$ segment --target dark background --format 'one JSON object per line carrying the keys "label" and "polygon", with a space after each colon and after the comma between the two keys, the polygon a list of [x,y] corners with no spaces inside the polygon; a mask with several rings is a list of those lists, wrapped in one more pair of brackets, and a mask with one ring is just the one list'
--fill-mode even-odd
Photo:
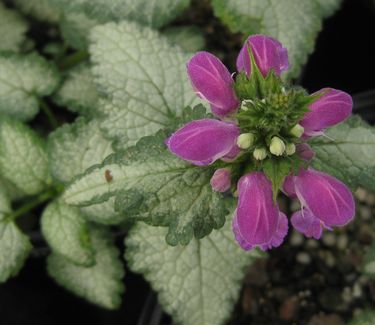
{"label": "dark background", "polygon": [[[36,248],[19,275],[0,286],[0,325],[39,324],[37,325],[64,324],[81,319],[88,324],[96,325],[103,324],[107,325],[118,324],[125,325],[140,324],[159,324],[157,316],[154,322],[147,320],[153,312],[158,314],[161,309],[155,308],[155,298],[151,295],[148,284],[139,276],[132,273],[128,270],[125,279],[126,291],[121,308],[117,311],[107,311],[92,305],[61,288],[46,274],[44,253],[48,253],[42,240],[35,238],[34,243]],[[340,10],[333,16],[324,22],[323,30],[318,37],[315,53],[311,55],[300,79],[300,83],[311,92],[327,86],[340,89],[354,95],[355,108],[367,119],[374,121],[374,114],[372,110],[375,94],[371,91],[375,89],[375,41],[374,37],[375,25],[375,2],[370,0],[346,0]],[[118,239],[118,244],[123,251],[122,239]],[[143,320],[139,321],[142,316],[143,309]]]}

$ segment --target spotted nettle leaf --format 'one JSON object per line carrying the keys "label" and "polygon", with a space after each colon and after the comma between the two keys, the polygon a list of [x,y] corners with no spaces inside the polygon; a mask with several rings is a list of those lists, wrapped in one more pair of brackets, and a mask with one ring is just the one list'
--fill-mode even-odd
{"label": "spotted nettle leaf", "polygon": [[199,99],[194,93],[186,73],[186,63],[190,56],[183,52],[181,48],[171,45],[170,40],[154,30],[127,22],[122,22],[118,24],[111,23],[93,28],[91,34],[91,44],[90,51],[93,64],[92,70],[95,82],[101,93],[107,98],[99,108],[99,112],[104,115],[101,127],[107,137],[112,139],[121,141],[123,147],[135,144],[141,137],[153,134],[162,128],[169,127],[176,117],[181,116],[185,107],[199,103]]}
{"label": "spotted nettle leaf", "polygon": [[84,298],[93,303],[108,309],[118,309],[121,303],[121,296],[124,291],[124,287],[122,280],[124,273],[123,266],[119,258],[119,251],[113,242],[113,239],[109,230],[92,225],[89,225],[89,234],[95,253],[95,264],[91,266],[78,265],[73,263],[65,257],[54,251],[47,259],[47,268],[49,275],[55,279],[59,284],[79,296]]}
{"label": "spotted nettle leaf", "polygon": [[122,223],[126,220],[126,216],[122,213],[115,210],[115,197],[111,197],[109,200],[100,203],[82,207],[80,210],[83,216],[86,220],[105,225],[117,225]]}
{"label": "spotted nettle leaf", "polygon": [[307,60],[308,55],[313,51],[316,36],[322,27],[322,20],[330,15],[339,7],[341,0],[331,0],[327,1],[317,0],[234,0],[229,1],[221,0],[212,0],[215,15],[217,16],[235,32],[241,32],[246,37],[250,34],[265,34],[273,37],[282,43],[288,50],[290,65],[290,69],[287,73],[289,77],[294,77],[298,75],[302,66]]}
{"label": "spotted nettle leaf", "polygon": [[[91,166],[102,162],[104,158],[113,152],[111,142],[104,138],[99,128],[99,124],[98,120],[92,120],[90,121],[86,118],[80,117],[73,124],[63,126],[50,134],[48,144],[48,151],[51,175],[58,181],[64,183],[68,183],[76,176],[82,173]],[[117,224],[123,221],[123,217],[114,210],[114,199],[105,202],[82,208],[81,211],[82,215],[86,220],[104,224]]]}
{"label": "spotted nettle leaf", "polygon": [[44,141],[35,131],[17,120],[9,117],[1,116],[0,121],[0,175],[11,183],[15,185],[16,189],[27,195],[33,195],[39,193],[51,184],[51,180],[49,174],[47,154]]}
{"label": "spotted nettle leaf", "polygon": [[0,113],[12,116],[24,121],[32,119],[38,113],[40,104],[38,101],[39,98],[49,95],[55,90],[59,82],[59,76],[55,67],[42,57],[35,53],[27,55],[9,54],[0,54]]}
{"label": "spotted nettle leaf", "polygon": [[65,107],[75,113],[85,116],[92,117],[96,115],[97,108],[99,100],[99,94],[95,86],[92,73],[91,74],[90,66],[85,64],[81,64],[67,72],[61,85],[58,90],[54,95],[53,99],[60,105]]}
{"label": "spotted nettle leaf", "polygon": [[43,212],[41,219],[41,224],[42,232],[46,240],[55,253],[58,253],[71,262],[78,265],[87,266],[91,266],[95,264],[95,252],[90,240],[88,224],[81,214],[78,208],[72,207],[57,201],[56,201],[49,204]]}
{"label": "spotted nettle leaf", "polygon": [[310,143],[316,155],[313,161],[313,165],[316,169],[321,170],[341,180],[353,188],[360,186],[367,188],[371,190],[375,190],[375,129],[369,125],[357,116],[353,116],[345,122],[330,128],[325,132],[325,136],[314,138]]}
{"label": "spotted nettle leaf", "polygon": [[28,16],[31,16],[41,21],[45,21],[51,23],[58,23],[62,10],[56,6],[51,3],[50,0],[12,0],[16,7],[23,13]]}
{"label": "spotted nettle leaf", "polygon": [[0,171],[0,188],[1,188],[7,193],[7,197],[8,195],[10,201],[13,201],[18,200],[24,197],[25,197],[25,193],[19,188],[14,184],[7,179],[2,176]]}
{"label": "spotted nettle leaf", "polygon": [[0,283],[5,282],[9,278],[18,274],[24,263],[32,247],[28,237],[22,233],[14,221],[11,217],[12,210],[9,199],[3,188],[0,188]]}
{"label": "spotted nettle leaf", "polygon": [[169,129],[173,131],[174,131],[178,129],[188,123],[192,121],[202,119],[209,118],[213,118],[213,115],[210,113],[208,113],[205,106],[201,104],[198,104],[192,108],[190,107],[186,107],[183,111],[180,116],[174,119],[171,123]]}
{"label": "spotted nettle leaf", "polygon": [[174,323],[187,325],[206,324],[223,324],[231,314],[234,305],[238,298],[242,286],[241,282],[250,264],[261,255],[258,251],[245,252],[235,243],[231,229],[231,220],[227,220],[223,228],[213,232],[206,237],[200,240],[194,238],[187,246],[181,246],[173,247],[166,245],[163,239],[167,232],[165,228],[160,227],[156,228],[139,222],[130,232],[125,242],[126,246],[126,258],[132,271],[143,274],[146,279],[158,294],[158,298],[165,311],[172,315]]}
{"label": "spotted nettle leaf", "polygon": [[177,17],[181,12],[189,6],[191,0],[166,0],[160,1],[138,0],[113,0],[109,1],[105,0],[77,0],[73,1],[69,0],[48,0],[50,4],[62,9],[67,13],[82,13],[93,19],[97,19],[102,22],[125,20],[131,20],[144,25],[150,26],[154,28],[159,28],[167,24]]}
{"label": "spotted nettle leaf", "polygon": [[90,121],[86,118],[80,117],[74,123],[64,125],[49,135],[48,150],[51,174],[57,180],[64,183],[68,183],[77,175],[81,174],[88,168],[103,161],[103,159],[113,152],[111,142],[104,138],[99,128],[99,123],[96,119]]}
{"label": "spotted nettle leaf", "polygon": [[[116,211],[115,206],[115,196],[113,196],[104,202],[82,207],[81,206],[81,211],[87,220],[102,224],[113,225],[121,223],[127,220],[126,216],[120,211]],[[175,130],[187,123],[193,120],[211,117],[211,115],[206,113],[206,109],[203,105],[199,105],[192,109],[188,107],[183,111],[181,116],[174,121],[171,125],[171,129]],[[119,150],[121,150],[122,143],[115,143],[114,146]],[[87,138],[92,138],[89,134]]]}
{"label": "spotted nettle leaf", "polygon": [[97,19],[89,18],[85,13],[77,12],[68,12],[64,14],[60,20],[60,27],[62,36],[67,43],[74,48],[78,50],[87,50],[89,45],[88,36],[92,28],[100,23]]}
{"label": "spotted nettle leaf", "polygon": [[18,52],[21,48],[24,42],[26,37],[25,35],[27,31],[28,27],[27,22],[23,19],[21,15],[15,11],[7,8],[0,2],[0,28],[1,34],[0,51],[9,51]]}
{"label": "spotted nettle leaf", "polygon": [[[69,12],[69,11],[63,15],[60,21],[60,27],[63,38],[70,46],[79,50],[86,50],[89,44],[88,35],[93,27],[101,24],[100,20],[89,17],[84,12]],[[163,30],[162,34],[168,38],[171,44],[179,45],[185,52],[195,52],[203,49],[205,42],[203,34],[200,29],[194,26],[179,26],[175,27],[169,27]]]}
{"label": "spotted nettle leaf", "polygon": [[187,244],[194,237],[201,238],[209,234],[213,229],[217,229],[223,226],[227,212],[222,195],[212,191],[209,181],[213,171],[209,168],[201,168],[186,162],[171,154],[167,149],[164,142],[168,135],[165,131],[160,131],[156,135],[143,138],[134,146],[124,151],[111,155],[101,164],[88,169],[85,173],[73,180],[64,193],[63,198],[67,204],[79,206],[88,206],[106,201],[114,197],[115,209],[120,213],[135,220],[141,220],[155,226],[167,226],[169,229],[165,239],[170,245]]}
{"label": "spotted nettle leaf", "polygon": [[[122,265],[118,258],[118,251],[114,246],[110,235],[107,230],[92,225],[89,221],[93,220],[102,223],[112,223],[118,216],[108,208],[106,203],[93,206],[93,211],[83,211],[79,208],[67,205],[59,199],[49,204],[43,213],[41,221],[42,231],[48,243],[52,249],[52,254],[48,259],[48,270],[50,275],[60,284],[69,290],[86,299],[105,308],[112,309],[116,308],[120,305],[123,288],[121,281],[123,274]],[[106,156],[112,152],[111,143],[103,137],[99,129],[97,120],[91,120],[81,117],[71,124],[62,126],[49,136],[48,147],[48,152],[51,172],[56,181],[66,183],[90,166],[102,161]],[[94,212],[94,217],[89,214]]]}
{"label": "spotted nettle leaf", "polygon": [[199,28],[192,26],[179,26],[175,27],[170,27],[164,30],[163,31],[163,35],[167,36],[170,42],[173,44],[179,45],[184,51],[193,53],[199,51],[203,49],[205,44],[205,40],[203,35]]}

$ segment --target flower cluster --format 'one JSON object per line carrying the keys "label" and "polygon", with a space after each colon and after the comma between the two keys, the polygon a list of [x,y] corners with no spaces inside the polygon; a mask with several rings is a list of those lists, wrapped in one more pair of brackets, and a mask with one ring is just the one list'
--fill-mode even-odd
{"label": "flower cluster", "polygon": [[347,224],[354,216],[355,206],[351,192],[342,182],[324,173],[315,170],[309,166],[315,154],[307,142],[312,137],[323,135],[325,129],[343,121],[352,113],[352,98],[343,91],[327,88],[310,95],[300,88],[291,86],[280,78],[281,73],[289,68],[287,51],[278,41],[263,35],[253,35],[248,38],[240,52],[237,61],[238,74],[234,80],[231,74],[218,58],[208,52],[199,52],[188,61],[187,69],[192,85],[197,95],[208,102],[215,117],[192,121],[173,133],[166,143],[170,151],[181,158],[199,166],[213,165],[216,169],[211,180],[211,185],[214,191],[225,192],[231,189],[238,198],[238,203],[233,222],[233,229],[236,239],[243,249],[247,250],[256,247],[266,250],[280,245],[288,231],[288,218],[279,209],[276,198],[279,189],[292,198],[298,198],[301,204],[301,210],[292,215],[291,222],[294,228],[307,236],[319,239],[324,228],[329,229]]}

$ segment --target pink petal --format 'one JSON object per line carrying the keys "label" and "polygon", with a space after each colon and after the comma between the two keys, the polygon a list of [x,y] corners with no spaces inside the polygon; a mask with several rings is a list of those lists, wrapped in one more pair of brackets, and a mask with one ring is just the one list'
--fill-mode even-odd
{"label": "pink petal", "polygon": [[241,177],[238,183],[238,190],[239,198],[236,213],[238,232],[241,236],[248,244],[253,246],[267,244],[273,237],[277,228],[279,213],[278,207],[273,203],[272,187],[271,183],[262,172],[253,172]]}
{"label": "pink petal", "polygon": [[317,218],[309,211],[306,209],[302,210],[294,213],[291,218],[291,222],[294,228],[298,231],[304,234],[306,237],[318,239],[321,237],[323,228],[323,223]]}
{"label": "pink petal", "polygon": [[190,59],[187,65],[187,71],[194,89],[198,95],[210,103],[212,112],[219,117],[223,117],[235,111],[239,107],[240,103],[234,91],[234,81],[229,71],[217,57],[207,52],[199,52]]}
{"label": "pink petal", "polygon": [[296,198],[297,196],[295,191],[294,176],[292,175],[290,175],[285,178],[282,188],[282,191],[288,196],[291,198]]}
{"label": "pink petal", "polygon": [[222,161],[230,162],[236,159],[236,158],[241,151],[241,149],[235,144],[230,152],[220,159],[224,160]]}
{"label": "pink petal", "polygon": [[190,122],[171,135],[166,144],[171,152],[183,159],[191,162],[196,165],[208,165],[230,153],[236,145],[236,140],[240,132],[239,128],[235,124],[211,119],[202,119]]}
{"label": "pink petal", "polygon": [[337,124],[348,118],[352,111],[353,102],[350,95],[342,91],[330,88],[324,88],[316,93],[321,93],[325,92],[325,94],[309,106],[310,111],[306,113],[303,119],[298,123],[305,128],[304,134],[306,136],[313,136],[321,134],[324,129]]}
{"label": "pink petal", "polygon": [[296,151],[299,157],[304,160],[306,161],[310,161],[315,155],[315,153],[310,146],[306,143],[301,143],[296,146]]}
{"label": "pink petal", "polygon": [[278,75],[289,68],[288,56],[287,51],[280,42],[270,37],[263,35],[252,35],[247,39],[240,52],[237,59],[237,67],[238,71],[244,70],[249,77],[251,73],[251,67],[248,49],[250,45],[255,61],[263,76],[266,77],[271,69]]}
{"label": "pink petal", "polygon": [[237,216],[237,212],[236,210],[232,224],[232,229],[236,240],[243,249],[247,251],[252,249],[254,246],[245,240],[240,231],[238,224]]}
{"label": "pink petal", "polygon": [[301,169],[299,175],[294,178],[295,189],[298,197],[301,202],[302,206],[307,208],[316,218],[320,219],[323,223],[329,227],[334,226],[342,226],[348,223],[354,217],[355,211],[355,206],[354,199],[352,194],[345,184],[331,176],[310,168],[307,170]]}
{"label": "pink petal", "polygon": [[279,212],[278,224],[277,227],[276,231],[271,239],[267,244],[261,245],[261,249],[264,251],[272,248],[279,247],[282,243],[288,231],[288,220],[285,214],[281,212]]}
{"label": "pink petal", "polygon": [[210,181],[213,190],[219,192],[225,192],[229,190],[231,186],[231,174],[230,169],[226,168],[220,168],[215,171]]}

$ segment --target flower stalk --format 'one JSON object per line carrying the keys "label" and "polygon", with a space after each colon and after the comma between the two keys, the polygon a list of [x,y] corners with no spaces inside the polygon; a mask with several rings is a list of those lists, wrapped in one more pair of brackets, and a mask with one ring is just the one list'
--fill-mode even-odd
{"label": "flower stalk", "polygon": [[35,198],[31,199],[23,205],[19,207],[19,208],[12,212],[7,215],[6,216],[7,219],[14,220],[28,213],[37,207],[51,200],[57,196],[59,192],[55,188],[51,188],[35,197]]}

